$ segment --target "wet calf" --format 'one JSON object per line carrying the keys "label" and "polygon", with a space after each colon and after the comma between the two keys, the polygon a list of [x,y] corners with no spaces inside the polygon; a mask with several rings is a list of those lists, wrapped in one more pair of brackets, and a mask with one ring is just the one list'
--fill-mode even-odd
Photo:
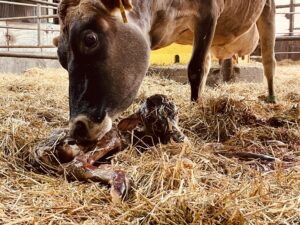
{"label": "wet calf", "polygon": [[141,146],[147,147],[152,146],[160,142],[166,144],[171,141],[180,142],[184,142],[185,137],[178,127],[178,111],[176,106],[173,101],[169,99],[164,95],[153,95],[146,100],[140,107],[139,111],[120,121],[118,125],[118,129],[126,136],[125,131],[133,131],[133,138],[134,144]]}
{"label": "wet calf", "polygon": [[178,112],[175,104],[164,95],[155,95],[150,97],[143,103],[142,103],[138,112],[122,120],[118,125],[118,129],[115,127],[99,140],[92,142],[79,142],[75,139],[71,138],[67,129],[56,130],[51,134],[49,139],[36,147],[34,154],[35,166],[46,172],[55,172],[59,174],[66,174],[69,179],[75,179],[85,181],[90,180],[107,184],[111,186],[111,194],[113,202],[120,202],[126,195],[130,188],[130,182],[124,170],[114,168],[109,164],[110,156],[125,149],[131,140],[131,135],[133,135],[134,144],[145,149],[160,142],[166,144],[171,141],[180,142],[184,141],[185,137],[178,127]]}

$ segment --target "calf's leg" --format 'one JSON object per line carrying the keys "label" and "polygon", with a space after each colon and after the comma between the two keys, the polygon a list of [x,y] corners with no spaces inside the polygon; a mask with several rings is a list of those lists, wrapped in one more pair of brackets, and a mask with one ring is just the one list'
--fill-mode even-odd
{"label": "calf's leg", "polygon": [[276,63],[274,50],[275,44],[275,5],[274,0],[268,0],[259,19],[257,22],[258,31],[259,31],[261,49],[263,66],[264,66],[264,73],[267,79],[269,95],[266,102],[275,103],[275,97],[273,79],[275,72]]}

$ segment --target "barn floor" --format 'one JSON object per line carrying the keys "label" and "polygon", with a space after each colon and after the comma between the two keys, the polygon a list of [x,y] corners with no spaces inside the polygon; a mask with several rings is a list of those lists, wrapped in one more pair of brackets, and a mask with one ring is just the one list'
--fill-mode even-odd
{"label": "barn floor", "polygon": [[[132,147],[117,155],[114,160],[116,167],[124,168],[133,180],[135,190],[122,205],[112,205],[108,188],[95,183],[68,182],[62,177],[47,176],[27,169],[26,157],[36,143],[46,137],[53,128],[67,126],[68,113],[67,86],[67,74],[61,70],[50,70],[30,69],[20,76],[2,74],[0,78],[0,224],[175,224],[300,224],[300,108],[300,64],[285,64],[278,67],[276,80],[277,104],[271,105],[264,103],[262,96],[266,94],[266,84],[237,84],[224,85],[215,89],[208,88],[198,104],[192,105],[189,101],[189,87],[175,82],[151,77],[146,78],[135,103],[126,113],[134,112],[140,101],[155,93],[162,93],[173,97],[180,109],[180,125],[190,140],[190,144],[170,144],[166,146],[159,146],[143,153],[139,153]],[[256,160],[248,153],[256,153]],[[266,156],[272,156],[271,160],[266,160]]]}

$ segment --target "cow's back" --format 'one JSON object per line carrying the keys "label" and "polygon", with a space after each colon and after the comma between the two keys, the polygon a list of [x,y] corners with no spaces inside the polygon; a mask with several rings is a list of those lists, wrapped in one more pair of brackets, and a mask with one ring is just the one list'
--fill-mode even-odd
{"label": "cow's back", "polygon": [[[134,8],[135,9],[131,14],[132,21],[134,21],[143,31],[149,40],[152,49],[158,49],[169,45],[173,43],[186,44],[193,44],[194,31],[193,29],[199,15],[201,7],[208,7],[207,4],[202,4],[203,0],[179,0],[175,1],[171,0],[159,1],[145,1],[133,0]],[[234,43],[241,43],[238,39],[243,40],[247,39],[251,41],[251,43],[256,43],[256,37],[251,38],[250,35],[254,32],[248,32],[254,25],[260,16],[265,5],[268,0],[215,0],[215,14],[219,15],[216,29],[212,45],[223,48],[227,45],[234,45]],[[203,11],[212,10],[204,8]],[[238,51],[246,52],[241,49]],[[252,48],[248,46],[247,49]],[[245,35],[247,32],[249,35]],[[226,49],[232,49],[231,47]]]}

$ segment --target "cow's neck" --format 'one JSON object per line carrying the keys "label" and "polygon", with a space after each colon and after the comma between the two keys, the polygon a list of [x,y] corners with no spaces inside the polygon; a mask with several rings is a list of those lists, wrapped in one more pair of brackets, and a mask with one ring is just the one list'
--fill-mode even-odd
{"label": "cow's neck", "polygon": [[148,41],[149,45],[152,49],[158,49],[166,46],[172,43],[177,41],[179,34],[188,29],[187,24],[187,20],[185,16],[182,16],[184,12],[184,8],[180,10],[182,19],[176,20],[176,23],[173,21],[178,13],[178,9],[172,5],[173,0],[156,1],[154,0],[133,0],[133,10],[129,14],[130,21],[138,26],[141,30],[145,37]]}

